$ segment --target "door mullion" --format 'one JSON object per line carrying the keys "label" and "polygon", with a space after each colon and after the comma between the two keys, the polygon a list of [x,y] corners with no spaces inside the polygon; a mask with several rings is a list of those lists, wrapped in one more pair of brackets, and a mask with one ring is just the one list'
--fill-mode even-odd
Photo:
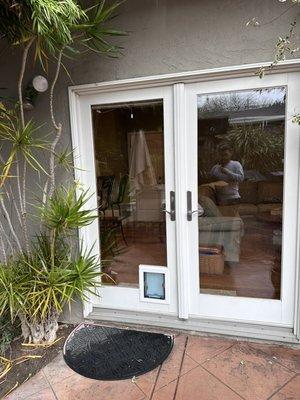
{"label": "door mullion", "polygon": [[185,106],[185,87],[184,83],[174,84],[174,131],[175,153],[175,177],[176,199],[176,244],[177,266],[178,303],[178,316],[182,319],[188,319],[189,309],[189,269],[188,244],[186,218],[186,199],[187,177],[186,164],[187,166],[186,139]]}

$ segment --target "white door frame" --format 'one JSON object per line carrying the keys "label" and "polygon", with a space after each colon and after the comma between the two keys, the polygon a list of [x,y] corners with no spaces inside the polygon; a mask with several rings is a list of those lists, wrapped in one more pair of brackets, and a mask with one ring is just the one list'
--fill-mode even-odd
{"label": "white door frame", "polygon": [[[75,168],[76,179],[82,183],[85,190],[89,189],[90,197],[86,207],[90,209],[97,209],[97,196],[92,118],[92,106],[110,104],[116,104],[161,99],[163,100],[164,120],[164,150],[165,172],[165,197],[166,209],[170,210],[170,191],[175,191],[174,172],[173,114],[173,94],[171,86],[124,90],[120,92],[92,93],[77,98],[76,105],[76,112],[78,120],[76,128],[73,132],[73,145],[76,149],[75,160]],[[140,292],[139,287],[104,285],[99,290],[99,296],[90,296],[89,302],[85,304],[84,313],[86,317],[91,311],[91,307],[98,307],[128,310],[143,312],[158,312],[177,315],[177,285],[175,221],[171,221],[170,217],[166,213],[166,236],[168,276],[166,287],[168,302],[148,300],[140,301]],[[93,223],[80,230],[80,237],[85,247],[89,249],[93,246],[96,256],[100,255],[99,226],[97,219]]]}
{"label": "white door frame", "polygon": [[189,248],[188,252],[190,269],[190,315],[209,318],[228,319],[236,321],[262,323],[287,327],[293,327],[294,317],[296,259],[297,255],[296,247],[298,210],[299,177],[300,163],[299,159],[300,137],[299,126],[292,121],[296,109],[300,110],[300,98],[298,94],[300,90],[300,73],[268,75],[262,80],[255,77],[245,77],[186,85],[187,128],[189,135],[187,149],[189,155],[187,167],[190,176],[188,187],[193,193],[193,209],[197,209],[198,189],[197,167],[199,155],[197,149],[198,138],[197,95],[227,92],[234,92],[246,90],[276,87],[286,87],[286,104],[284,170],[283,228],[282,260],[281,300],[252,298],[207,294],[200,293],[199,280],[198,219],[196,214],[191,222],[187,222],[189,235]]}
{"label": "white door frame", "polygon": [[[294,341],[292,334],[296,337],[300,337],[300,282],[299,259],[300,240],[299,219],[297,218],[296,256],[295,287],[294,318],[292,331],[289,333],[281,328],[270,327],[266,325],[252,323],[248,324],[236,323],[233,328],[230,320],[224,322],[221,318],[211,319],[190,317],[188,321],[184,321],[188,317],[189,301],[188,285],[186,283],[189,279],[185,261],[177,264],[177,273],[180,278],[178,289],[179,316],[183,321],[179,321],[177,317],[172,313],[157,321],[154,314],[142,311],[134,314],[125,310],[119,311],[101,308],[99,315],[108,320],[117,320],[121,314],[122,321],[133,321],[163,326],[171,326],[185,329],[202,330],[218,333],[237,334],[254,337],[263,337],[280,340]],[[202,82],[241,77],[249,77],[254,76],[258,69],[265,64],[259,63],[246,65],[188,72],[121,80],[109,82],[94,83],[69,87],[69,98],[72,140],[73,146],[80,154],[80,158],[75,158],[74,163],[77,168],[86,167],[85,160],[83,156],[84,138],[80,129],[81,123],[81,116],[80,103],[86,95],[118,92],[119,94],[124,90],[128,90],[155,87],[165,85],[174,85],[174,110],[182,110],[185,103],[184,84],[195,82]],[[176,233],[177,241],[183,240],[182,248],[177,247],[177,257],[188,244],[183,239],[187,236],[184,231],[186,226],[183,213],[187,186],[187,175],[177,169],[175,173],[175,182],[178,190],[178,184],[183,189],[181,194],[176,193],[177,199],[177,208],[181,210],[181,214],[177,214],[177,223],[179,227]],[[182,162],[186,163],[186,152],[182,152],[182,144],[184,147],[184,136],[188,133],[184,127],[185,122],[185,111],[181,111],[181,117],[174,117],[175,154]],[[300,71],[300,59],[282,62],[278,67],[267,74],[274,75],[289,72]],[[92,244],[98,233],[94,225],[93,229],[80,229],[80,237],[87,245]],[[84,315],[92,317],[97,314],[98,307],[94,304],[94,298],[84,303]],[[95,184],[84,177],[83,171],[76,169],[76,179],[82,181],[88,186],[95,189]],[[298,200],[298,207],[300,212],[299,195]]]}

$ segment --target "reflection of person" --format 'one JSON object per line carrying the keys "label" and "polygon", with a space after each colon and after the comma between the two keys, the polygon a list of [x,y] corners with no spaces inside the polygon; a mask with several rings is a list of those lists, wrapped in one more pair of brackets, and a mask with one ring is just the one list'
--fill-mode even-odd
{"label": "reflection of person", "polygon": [[231,158],[233,153],[232,149],[227,145],[225,145],[220,148],[220,161],[218,164],[214,165],[211,171],[211,175],[219,180],[225,181],[227,185],[222,187],[218,194],[219,194],[219,202],[223,204],[230,203],[236,203],[240,200],[239,187],[239,182],[242,182],[244,179],[244,174],[242,165],[237,161],[231,160]]}

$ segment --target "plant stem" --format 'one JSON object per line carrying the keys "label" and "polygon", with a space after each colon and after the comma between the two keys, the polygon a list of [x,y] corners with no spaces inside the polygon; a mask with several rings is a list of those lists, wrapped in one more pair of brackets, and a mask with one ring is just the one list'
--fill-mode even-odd
{"label": "plant stem", "polygon": [[30,48],[33,43],[35,38],[31,38],[27,43],[24,49],[22,58],[21,67],[19,75],[18,86],[18,93],[19,101],[20,113],[22,128],[24,128],[25,124],[24,112],[23,107],[23,106],[22,85],[25,71],[28,54],[28,52]]}
{"label": "plant stem", "polygon": [[[43,189],[42,201],[42,205],[46,205],[47,199],[47,195],[48,189],[49,179],[47,179]],[[41,217],[40,222],[40,231],[42,231],[43,225],[43,220]]]}
{"label": "plant stem", "polygon": [[2,233],[2,237],[4,237],[5,238],[7,243],[11,250],[11,254],[14,254],[14,248],[12,244],[10,239],[6,233],[6,231],[5,231],[1,222],[0,220],[0,232]]}
{"label": "plant stem", "polygon": [[[21,67],[19,75],[18,84],[18,92],[20,112],[21,122],[21,126],[23,130],[25,126],[25,119],[24,115],[23,102],[22,87],[24,76],[28,55],[29,50],[35,39],[33,36],[27,43],[24,49],[21,63]],[[22,228],[27,252],[29,252],[29,245],[27,225],[26,214],[26,162],[24,162],[23,181],[23,191],[22,196],[20,199],[20,203],[22,203],[22,208],[21,212],[22,216]],[[25,186],[25,191],[24,189]]]}
{"label": "plant stem", "polygon": [[0,244],[2,256],[2,258],[5,264],[7,264],[7,260],[5,248],[3,238],[1,234],[0,235]]}
{"label": "plant stem", "polygon": [[10,201],[13,205],[15,209],[19,223],[22,224],[22,220],[20,210],[18,208],[15,197],[13,191],[11,187],[11,185],[9,185],[9,194],[8,191],[5,186],[4,188],[8,197],[10,197]]}
{"label": "plant stem", "polygon": [[62,48],[59,52],[57,60],[57,63],[55,75],[50,88],[50,112],[52,123],[55,129],[58,130],[59,126],[56,121],[55,119],[54,112],[53,104],[54,90],[56,83],[57,82],[61,66],[62,57],[63,53],[63,49]]}
{"label": "plant stem", "polygon": [[30,250],[28,234],[27,223],[27,212],[26,193],[26,181],[27,163],[25,157],[24,159],[23,167],[22,182],[22,189],[23,209],[22,213],[23,227],[23,231],[25,243],[26,250],[29,255]]}
{"label": "plant stem", "polygon": [[21,216],[23,213],[23,200],[21,186],[21,180],[20,165],[20,161],[18,155],[16,157],[16,166],[17,184],[18,194],[19,198],[20,208]]}
{"label": "plant stem", "polygon": [[58,57],[57,62],[56,72],[50,89],[50,111],[52,123],[56,132],[55,137],[51,145],[50,159],[49,164],[49,168],[50,186],[48,195],[51,198],[53,194],[55,186],[55,150],[61,136],[62,130],[62,124],[56,122],[55,118],[53,105],[54,91],[55,86],[58,79],[59,73],[60,71],[63,52],[63,47],[59,53]]}
{"label": "plant stem", "polygon": [[0,203],[3,210],[4,214],[9,226],[10,230],[17,245],[20,252],[22,252],[22,248],[20,244],[20,242],[14,229],[12,223],[10,216],[8,212],[4,203],[3,198],[0,198]]}

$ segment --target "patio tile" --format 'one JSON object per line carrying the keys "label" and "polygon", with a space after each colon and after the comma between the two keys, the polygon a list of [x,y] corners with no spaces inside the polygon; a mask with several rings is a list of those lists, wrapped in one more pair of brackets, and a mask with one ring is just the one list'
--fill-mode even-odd
{"label": "patio tile", "polygon": [[46,388],[39,392],[29,396],[24,400],[56,400],[56,398],[51,388]]}
{"label": "patio tile", "polygon": [[225,339],[213,338],[208,338],[196,336],[189,336],[188,344],[187,345],[186,354],[190,356],[194,360],[200,364],[215,356],[225,350],[232,346],[236,342],[229,340]]}
{"label": "patio tile", "polygon": [[[179,375],[183,354],[185,350],[185,346],[187,337],[186,335],[180,335],[175,338],[175,342],[173,350],[171,354],[167,360],[163,363],[159,375],[156,386],[156,390],[166,385],[177,378]],[[186,372],[194,367],[195,363],[190,358],[185,361],[185,370]]]}
{"label": "patio tile", "polygon": [[295,373],[300,373],[300,349],[292,348],[285,346],[277,346],[265,344],[261,344],[251,343],[250,346],[254,351],[260,352],[265,354],[273,361],[277,362],[291,370],[297,372]]}
{"label": "patio tile", "polygon": [[136,378],[136,385],[148,396],[152,392],[153,386],[155,383],[159,368],[156,368],[156,369],[149,372]]}
{"label": "patio tile", "polygon": [[167,385],[158,390],[159,391],[154,392],[153,397],[152,396],[151,400],[173,400],[176,388],[177,381],[176,380],[172,382],[171,382]]}
{"label": "patio tile", "polygon": [[179,379],[177,392],[176,396],[176,400],[203,399],[208,400],[218,400],[222,399],[231,400],[241,400],[241,397],[239,396],[200,366],[197,367],[183,376]]}
{"label": "patio tile", "polygon": [[186,340],[186,335],[178,335],[175,339],[174,347],[169,357],[163,364],[160,370],[158,378],[157,377],[158,369],[150,372],[137,378],[137,382],[136,383],[148,397],[153,389],[153,385],[155,384],[155,391],[167,385],[171,382],[177,379],[181,366],[181,362],[182,365],[181,374],[185,373],[196,367],[198,364],[188,356],[185,356],[182,364],[183,351],[184,352]]}
{"label": "patio tile", "polygon": [[140,400],[144,399],[145,395],[131,380],[113,381],[98,381],[82,377],[76,374],[60,382],[57,383],[52,387],[58,400],[111,400]]}
{"label": "patio tile", "polygon": [[221,399],[232,400],[300,400],[300,376],[294,372],[300,370],[300,350],[288,347],[256,343],[246,343],[223,339],[189,336],[182,334],[176,336],[173,351],[161,367],[137,378],[135,384],[131,380],[115,381],[100,381],[84,378],[70,369],[65,363],[61,354],[40,372],[6,398],[6,400],[135,400],[149,400],[155,383],[155,389],[151,400],[173,400],[176,391],[176,400],[187,400],[194,399],[217,400]]}
{"label": "patio tile", "polygon": [[58,382],[67,378],[77,373],[70,368],[69,368],[65,362],[62,354],[59,354],[52,362],[42,369],[47,379],[51,385],[53,385]]}
{"label": "patio tile", "polygon": [[31,398],[35,393],[39,392],[44,389],[50,388],[50,387],[45,377],[42,372],[43,371],[40,371],[34,376],[29,380],[23,384],[9,395],[5,397],[5,400],[23,400],[28,398],[29,397]]}
{"label": "patio tile", "polygon": [[293,377],[294,373],[288,370],[284,367],[267,359],[264,355],[258,354],[247,343],[238,343],[229,349],[203,364],[204,368],[209,371],[247,400],[262,400],[266,399],[270,396],[290,379]]}
{"label": "patio tile", "polygon": [[272,396],[270,400],[299,400],[300,396],[300,375],[299,375],[294,378],[285,386],[278,392],[273,396]]}
{"label": "patio tile", "polygon": [[186,354],[185,353],[184,359],[183,361],[181,370],[180,375],[184,375],[185,374],[189,371],[198,366],[199,364],[192,359],[191,357]]}

